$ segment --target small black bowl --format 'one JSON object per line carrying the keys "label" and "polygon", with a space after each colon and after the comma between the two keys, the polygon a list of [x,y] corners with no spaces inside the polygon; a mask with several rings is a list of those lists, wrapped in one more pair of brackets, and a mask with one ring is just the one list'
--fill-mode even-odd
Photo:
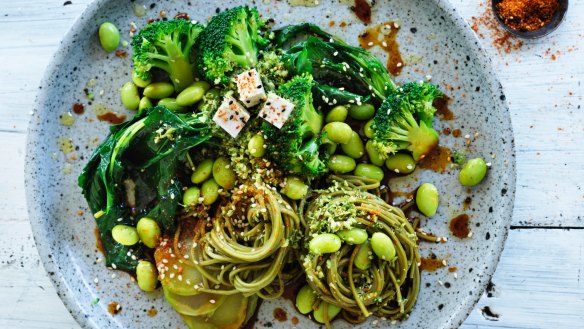
{"label": "small black bowl", "polygon": [[492,8],[494,15],[497,20],[505,30],[514,35],[521,38],[528,39],[534,39],[542,37],[547,35],[555,30],[561,23],[563,21],[568,8],[569,0],[559,0],[559,7],[549,23],[539,29],[531,31],[525,31],[517,30],[513,29],[506,25],[504,21],[499,17],[498,12],[496,5],[503,0],[492,0]]}

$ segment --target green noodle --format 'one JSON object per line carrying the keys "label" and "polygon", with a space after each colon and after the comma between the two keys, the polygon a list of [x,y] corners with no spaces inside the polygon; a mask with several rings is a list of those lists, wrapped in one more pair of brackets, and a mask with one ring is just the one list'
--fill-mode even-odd
{"label": "green noodle", "polygon": [[273,299],[282,295],[286,283],[302,273],[296,262],[297,254],[294,247],[300,236],[300,218],[291,206],[275,191],[263,184],[243,185],[233,190],[229,201],[221,205],[213,218],[199,220],[194,234],[193,243],[189,250],[190,262],[203,276],[203,286],[199,291],[226,295],[241,293],[245,296],[257,295],[264,299]]}
{"label": "green noodle", "polygon": [[[371,256],[371,267],[367,270],[361,270],[354,266],[354,259],[361,245],[343,244],[339,252],[323,255],[315,255],[306,250],[301,260],[307,277],[307,282],[317,293],[322,301],[336,305],[343,309],[343,317],[352,324],[364,321],[370,314],[391,319],[401,319],[407,316],[415,304],[419,290],[420,280],[419,266],[420,260],[418,249],[416,232],[400,209],[389,205],[377,195],[379,184],[352,176],[332,176],[333,187],[322,191],[311,201],[300,205],[302,221],[307,223],[307,237],[325,232],[333,233],[339,230],[351,227],[364,228],[370,235],[376,232],[382,232],[391,238],[397,253],[396,260],[386,261]],[[375,195],[366,191],[372,189]]]}

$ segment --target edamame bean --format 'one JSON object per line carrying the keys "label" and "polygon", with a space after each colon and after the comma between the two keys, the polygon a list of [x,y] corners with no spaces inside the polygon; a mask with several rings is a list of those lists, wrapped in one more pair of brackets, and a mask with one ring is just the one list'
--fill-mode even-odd
{"label": "edamame bean", "polygon": [[464,165],[459,174],[459,179],[460,183],[464,186],[474,186],[480,183],[484,178],[486,174],[487,170],[487,166],[485,162],[482,158],[475,158],[470,160]]}
{"label": "edamame bean", "polygon": [[202,100],[204,95],[207,90],[209,90],[210,86],[207,82],[203,81],[195,82],[185,89],[179,93],[176,99],[178,105],[183,106],[190,106],[195,104]]}
{"label": "edamame bean", "polygon": [[136,86],[141,87],[139,88],[144,88],[149,85],[152,81],[151,77],[146,80],[142,79],[136,72],[135,70],[132,70],[132,80]]}
{"label": "edamame bean", "polygon": [[258,158],[261,158],[265,153],[265,140],[262,134],[261,133],[255,135],[251,137],[248,143],[248,150],[251,156]]}
{"label": "edamame bean", "polygon": [[199,200],[201,193],[200,189],[197,187],[189,187],[183,194],[183,204],[188,207],[192,207],[196,206],[199,202]]}
{"label": "edamame bean", "polygon": [[219,186],[213,178],[208,179],[210,180],[205,181],[201,187],[201,195],[203,198],[203,203],[206,205],[211,205],[218,199],[219,193],[218,194]]}
{"label": "edamame bean", "polygon": [[161,99],[169,97],[173,95],[174,91],[174,87],[172,83],[166,82],[156,82],[150,84],[143,89],[143,95],[151,99]]}
{"label": "edamame bean", "polygon": [[150,248],[154,248],[157,246],[161,233],[160,227],[156,221],[152,219],[147,217],[142,217],[138,222],[136,227],[138,235],[143,244]]}
{"label": "edamame bean", "polygon": [[347,107],[342,105],[338,105],[332,109],[328,112],[325,118],[325,122],[327,123],[334,122],[344,122],[346,119],[348,115],[348,111]]}
{"label": "edamame bean", "polygon": [[175,98],[165,98],[160,100],[159,99],[158,106],[163,106],[174,112],[183,112],[187,110],[187,108],[182,106],[178,105]]}
{"label": "edamame bean", "polygon": [[104,22],[99,28],[98,35],[99,33],[99,38],[102,48],[107,52],[112,52],[117,48],[120,41],[120,33],[116,26],[109,22]]}
{"label": "edamame bean", "polygon": [[373,251],[380,259],[388,261],[392,261],[396,256],[396,250],[394,245],[390,237],[385,234],[380,232],[375,232],[372,236],[370,241],[371,247]]}
{"label": "edamame bean", "polygon": [[368,138],[373,138],[374,132],[373,128],[372,130],[372,125],[374,121],[374,119],[371,119],[364,125],[363,130],[364,135]]}
{"label": "edamame bean", "polygon": [[373,179],[377,181],[381,181],[382,180],[384,176],[383,170],[379,167],[371,164],[367,164],[361,163],[356,166],[354,173],[357,176]]}
{"label": "edamame bean", "polygon": [[114,240],[119,243],[126,246],[131,246],[135,244],[139,241],[139,237],[136,228],[131,226],[123,225],[117,225],[113,227],[111,232]]}
{"label": "edamame bean", "polygon": [[194,184],[199,184],[207,180],[211,175],[213,167],[214,160],[212,159],[205,159],[197,166],[191,176],[191,182]]}
{"label": "edamame bean", "polygon": [[308,285],[304,285],[299,291],[296,298],[296,306],[301,314],[307,314],[313,311],[313,306],[317,299],[317,296],[313,289]]}
{"label": "edamame bean", "polygon": [[124,106],[129,110],[138,110],[140,102],[140,98],[137,86],[132,82],[128,82],[124,84],[120,90],[120,98]]}
{"label": "edamame bean", "polygon": [[372,118],[375,113],[375,108],[373,105],[365,103],[365,104],[358,105],[352,104],[354,105],[350,105],[348,112],[349,116],[355,119],[364,121],[365,120]]}
{"label": "edamame bean", "polygon": [[142,97],[141,99],[138,107],[139,111],[141,111],[145,109],[152,108],[153,106],[153,105],[149,98],[145,97]]}
{"label": "edamame bean", "polygon": [[397,153],[388,156],[385,162],[386,167],[390,170],[396,173],[403,174],[408,174],[414,171],[416,167],[416,163],[411,155],[406,153]]}
{"label": "edamame bean", "polygon": [[150,261],[140,260],[136,268],[137,283],[141,290],[148,292],[152,292],[156,289],[158,282],[158,273],[156,267]]}
{"label": "edamame bean", "polygon": [[328,320],[331,321],[338,315],[341,310],[341,308],[337,306],[323,301],[319,305],[314,311],[313,314],[315,321],[319,322],[320,323],[325,323],[324,314],[325,306],[327,309]]}
{"label": "edamame bean", "polygon": [[372,140],[368,140],[365,146],[365,147],[369,160],[371,163],[377,166],[383,166],[384,162],[384,161],[379,153]]}
{"label": "edamame bean", "polygon": [[332,156],[327,165],[328,168],[334,172],[342,174],[350,172],[354,170],[356,166],[356,163],[354,159],[348,156],[344,155],[337,155]]}
{"label": "edamame bean", "polygon": [[308,191],[308,186],[301,179],[292,176],[286,178],[285,185],[282,190],[282,193],[291,199],[295,200],[299,200],[303,198],[307,195]]}
{"label": "edamame bean", "polygon": [[436,214],[439,202],[438,197],[438,190],[434,185],[429,183],[425,183],[420,186],[417,191],[416,196],[416,204],[419,211],[426,216],[431,217]]}
{"label": "edamame bean", "polygon": [[351,137],[352,130],[350,126],[343,122],[330,122],[323,127],[322,131],[326,134],[326,138],[327,138],[333,142],[336,143],[344,144],[350,141]]}
{"label": "edamame bean", "polygon": [[363,229],[359,228],[350,228],[352,229],[342,230],[335,233],[344,241],[351,244],[361,244],[368,240],[368,236],[367,231]]}
{"label": "edamame bean", "polygon": [[356,254],[354,260],[354,265],[359,269],[363,270],[367,270],[370,268],[371,264],[371,258],[372,252],[370,242],[371,241],[367,240],[359,247],[359,249]]}
{"label": "edamame bean", "polygon": [[359,135],[359,134],[352,130],[349,141],[346,143],[341,145],[343,152],[347,155],[355,159],[361,158],[365,153],[365,149],[364,144]]}
{"label": "edamame bean", "polygon": [[322,139],[322,143],[320,148],[325,154],[329,155],[329,156],[334,154],[336,152],[337,148],[337,144],[329,140],[325,137],[323,138]]}
{"label": "edamame bean", "polygon": [[235,172],[231,167],[231,162],[225,157],[218,157],[213,164],[213,170],[212,168],[213,177],[217,184],[227,190],[228,190],[234,187],[236,180],[236,176]]}
{"label": "edamame bean", "polygon": [[322,233],[312,238],[309,244],[309,249],[313,254],[320,255],[328,253],[333,253],[339,250],[341,246],[341,239],[337,235],[329,233]]}

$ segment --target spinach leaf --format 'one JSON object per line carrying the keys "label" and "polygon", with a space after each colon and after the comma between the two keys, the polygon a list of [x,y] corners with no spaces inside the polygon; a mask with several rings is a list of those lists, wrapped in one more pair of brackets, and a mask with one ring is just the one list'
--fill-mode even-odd
{"label": "spinach leaf", "polygon": [[106,255],[107,266],[133,272],[139,260],[145,257],[145,247],[140,243],[133,246],[125,246],[116,242],[111,235],[112,227],[121,224],[135,226],[139,219],[146,216],[156,220],[164,232],[174,232],[174,219],[181,195],[181,185],[177,176],[177,168],[188,150],[208,141],[211,137],[206,115],[176,114],[164,107],[156,107],[145,111],[127,122],[112,127],[109,135],[93,154],[78,180],[80,186],[91,210],[94,214]]}
{"label": "spinach leaf", "polygon": [[[312,74],[316,83],[342,88],[350,93],[340,93],[346,98],[351,94],[360,95],[362,100],[369,96],[372,103],[380,104],[396,88],[387,69],[376,57],[364,49],[348,45],[333,39],[326,41],[314,36],[310,36],[304,41],[295,44],[284,52],[282,59],[287,69],[297,75],[305,73]],[[290,35],[285,35],[280,38],[286,39]],[[292,33],[293,29],[288,33]]]}

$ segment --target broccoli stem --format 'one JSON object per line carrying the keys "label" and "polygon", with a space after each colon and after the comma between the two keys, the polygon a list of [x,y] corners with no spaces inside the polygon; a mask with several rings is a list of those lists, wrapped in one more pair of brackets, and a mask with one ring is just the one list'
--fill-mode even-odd
{"label": "broccoli stem", "polygon": [[170,62],[170,67],[169,71],[171,80],[175,87],[175,91],[178,93],[186,88],[194,82],[194,66],[188,60],[181,56],[176,58]]}
{"label": "broccoli stem", "polygon": [[233,45],[234,52],[237,56],[235,57],[235,61],[240,65],[244,67],[250,66],[253,67],[257,64],[257,60],[256,51],[253,46],[253,43],[248,33],[242,32],[235,35],[237,36],[227,36],[226,41]]}
{"label": "broccoli stem", "polygon": [[167,36],[164,40],[161,46],[166,50],[166,55],[168,59],[168,73],[177,93],[183,90],[194,82],[194,64],[190,64],[190,59],[186,57],[180,45],[173,41],[171,37]]}

